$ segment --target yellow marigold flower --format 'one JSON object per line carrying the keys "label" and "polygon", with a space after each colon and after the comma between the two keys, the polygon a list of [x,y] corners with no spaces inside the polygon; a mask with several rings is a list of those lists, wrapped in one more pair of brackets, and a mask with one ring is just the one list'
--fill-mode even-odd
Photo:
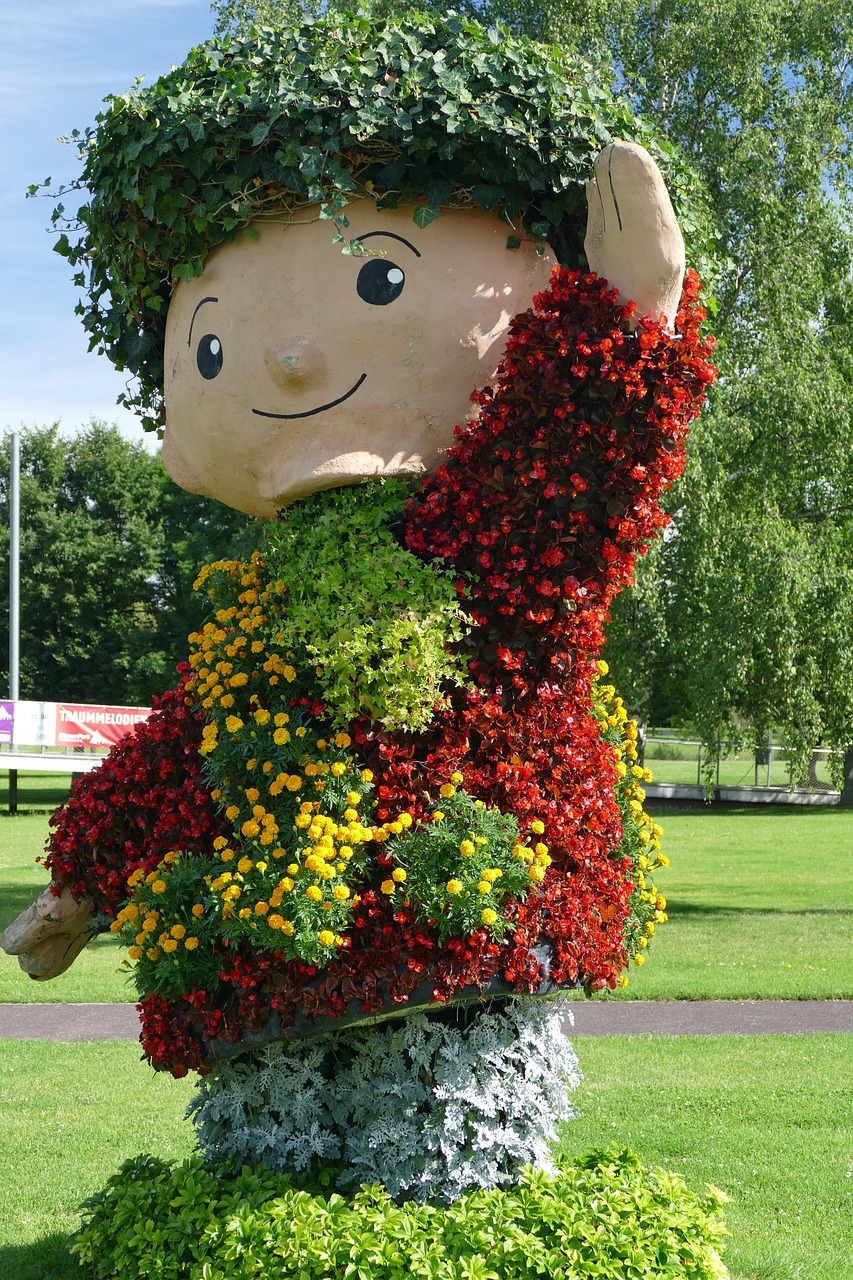
{"label": "yellow marigold flower", "polygon": [[281,675],[289,682],[293,682],[296,678],[296,673],[294,668],[287,664],[282,670]]}
{"label": "yellow marigold flower", "polygon": [[123,921],[119,918],[117,918],[111,922],[109,928],[110,932],[117,932],[121,929]]}
{"label": "yellow marigold flower", "polygon": [[[374,776],[372,770],[366,768],[361,771],[360,776],[362,781],[367,782],[371,782]],[[320,745],[318,741],[318,746]]]}
{"label": "yellow marigold flower", "polygon": [[176,950],[179,942],[173,938],[168,938],[163,941],[162,945],[164,953],[170,954]]}
{"label": "yellow marigold flower", "polygon": [[346,885],[341,884],[335,886],[333,890],[333,896],[338,901],[344,901],[348,899],[350,891]]}
{"label": "yellow marigold flower", "polygon": [[344,811],[344,819],[348,822],[354,822],[358,820],[358,814],[356,810],[350,807]]}
{"label": "yellow marigold flower", "polygon": [[466,839],[461,841],[460,846],[460,851],[465,857],[469,857],[473,855],[475,851],[475,844],[470,840]]}
{"label": "yellow marigold flower", "polygon": [[241,831],[243,835],[249,838],[252,838],[258,835],[260,831],[259,823],[254,818],[246,821],[242,824]]}
{"label": "yellow marigold flower", "polygon": [[285,922],[281,915],[276,913],[272,913],[267,916],[267,923],[272,930],[280,930],[284,926]]}
{"label": "yellow marigold flower", "polygon": [[599,676],[606,676],[609,672],[609,667],[606,661],[600,659],[597,663],[597,668]]}
{"label": "yellow marigold flower", "polygon": [[225,848],[219,855],[221,861],[226,862],[233,860],[234,856],[234,851],[230,848]]}
{"label": "yellow marigold flower", "polygon": [[343,775],[346,771],[346,765],[342,762],[333,762],[331,766],[331,770],[332,775],[338,777]]}
{"label": "yellow marigold flower", "polygon": [[129,888],[135,888],[144,877],[144,871],[140,868],[131,873],[128,878],[127,883]]}
{"label": "yellow marigold flower", "polygon": [[437,823],[441,821],[446,817],[444,811],[436,810],[433,815],[433,821]]}
{"label": "yellow marigold flower", "polygon": [[129,948],[128,955],[131,960],[138,960],[142,954],[142,948],[138,945],[134,945]]}
{"label": "yellow marigold flower", "polygon": [[628,984],[628,976],[624,974],[619,977],[617,984],[618,987],[624,989]]}
{"label": "yellow marigold flower", "polygon": [[293,923],[287,920],[283,920],[281,927],[281,931],[287,936],[292,936],[295,932],[295,927]]}
{"label": "yellow marigold flower", "polygon": [[330,947],[334,945],[335,941],[335,934],[328,930],[321,930],[318,935],[318,939],[321,944],[326,947]]}
{"label": "yellow marigold flower", "polygon": [[184,925],[180,923],[177,923],[171,927],[170,932],[172,938],[179,940],[183,938],[186,933],[186,929]]}
{"label": "yellow marigold flower", "polygon": [[545,870],[538,866],[532,866],[529,871],[529,878],[536,883],[541,883],[545,877]]}
{"label": "yellow marigold flower", "polygon": [[302,726],[296,728],[295,733],[295,737],[301,738],[305,736],[307,732],[306,728]]}
{"label": "yellow marigold flower", "polygon": [[217,836],[213,842],[213,848],[215,851],[219,851],[227,846],[228,842],[227,838],[223,836]]}
{"label": "yellow marigold flower", "polygon": [[147,933],[153,932],[157,925],[157,916],[155,912],[154,914],[147,916],[141,927],[144,932]]}
{"label": "yellow marigold flower", "polygon": [[355,791],[349,791],[346,796],[346,798],[348,805],[355,806],[360,802],[361,798],[360,794]]}
{"label": "yellow marigold flower", "polygon": [[306,890],[306,896],[309,900],[317,902],[322,900],[322,893],[318,886],[314,885],[310,885]]}
{"label": "yellow marigold flower", "polygon": [[[237,688],[244,687],[248,682],[248,675],[244,672],[237,672],[228,678],[228,684],[230,688]],[[234,730],[229,729],[229,731],[234,732]]]}
{"label": "yellow marigold flower", "polygon": [[413,820],[411,813],[406,811],[399,815],[397,820],[404,829],[408,829],[412,826]]}
{"label": "yellow marigold flower", "polygon": [[395,893],[397,886],[393,879],[386,879],[380,884],[381,892],[389,896],[393,895]]}
{"label": "yellow marigold flower", "polygon": [[234,704],[235,699],[231,693],[225,693],[222,697],[220,701],[221,706],[225,709],[231,708]]}
{"label": "yellow marigold flower", "polygon": [[450,780],[454,785],[458,786],[462,784],[463,780],[463,775],[458,772],[454,772],[451,776]]}
{"label": "yellow marigold flower", "polygon": [[453,797],[456,793],[456,787],[451,783],[446,783],[441,786],[440,793],[441,798],[448,799]]}
{"label": "yellow marigold flower", "polygon": [[204,915],[204,907],[201,903],[197,903],[192,906],[191,912],[194,917],[199,918]]}
{"label": "yellow marigold flower", "polygon": [[185,949],[192,951],[198,948],[199,944],[199,939],[194,936],[190,936],[184,939],[184,945]]}
{"label": "yellow marigold flower", "polygon": [[634,964],[639,967],[645,963],[645,956],[642,954],[638,954],[634,956]]}
{"label": "yellow marigold flower", "polygon": [[243,721],[239,716],[233,715],[229,715],[226,719],[226,728],[229,733],[237,733],[243,726]]}
{"label": "yellow marigold flower", "polygon": [[146,954],[147,958],[152,961],[159,959],[161,952],[160,948],[155,946],[147,949]]}
{"label": "yellow marigold flower", "polygon": [[265,901],[261,900],[255,904],[254,912],[261,917],[269,912],[269,904]]}
{"label": "yellow marigold flower", "polygon": [[484,879],[478,882],[477,887],[478,892],[482,895],[489,894],[492,890],[492,886],[490,882]]}
{"label": "yellow marigold flower", "polygon": [[645,931],[648,936],[653,936],[655,932],[655,925],[650,921],[648,921],[645,926]]}
{"label": "yellow marigold flower", "polygon": [[225,815],[228,820],[233,822],[239,815],[240,810],[238,806],[232,804],[227,807],[225,811]]}
{"label": "yellow marigold flower", "polygon": [[407,874],[404,868],[395,868],[392,873],[392,879],[398,883],[404,883],[407,878]]}
{"label": "yellow marigold flower", "polygon": [[254,864],[251,858],[244,855],[237,863],[237,869],[240,873],[245,875],[247,873],[253,868]]}
{"label": "yellow marigold flower", "polygon": [[545,830],[544,823],[538,819],[534,819],[530,825],[532,832],[538,835],[543,834]]}
{"label": "yellow marigold flower", "polygon": [[291,775],[287,777],[286,786],[289,791],[294,792],[300,789],[302,785],[302,778],[298,775]]}
{"label": "yellow marigold flower", "polygon": [[247,801],[251,804],[253,804],[260,799],[260,795],[259,789],[252,787],[247,789],[245,793]]}
{"label": "yellow marigold flower", "polygon": [[457,895],[461,892],[463,887],[462,882],[457,879],[452,879],[447,882],[446,887],[447,892],[453,896]]}
{"label": "yellow marigold flower", "polygon": [[135,937],[134,941],[137,946],[141,946],[149,941],[148,936],[145,932],[139,932]]}
{"label": "yellow marigold flower", "polygon": [[165,882],[161,879],[156,879],[151,886],[153,894],[161,894],[165,892],[166,886]]}
{"label": "yellow marigold flower", "polygon": [[487,908],[482,911],[481,918],[482,922],[487,925],[491,925],[495,923],[498,917],[496,912],[492,908]]}
{"label": "yellow marigold flower", "polygon": [[279,746],[287,744],[290,740],[291,735],[287,729],[282,727],[275,730],[273,737],[274,743]]}
{"label": "yellow marigold flower", "polygon": [[334,740],[336,746],[342,749],[348,748],[351,744],[351,739],[348,733],[342,731],[337,733]]}

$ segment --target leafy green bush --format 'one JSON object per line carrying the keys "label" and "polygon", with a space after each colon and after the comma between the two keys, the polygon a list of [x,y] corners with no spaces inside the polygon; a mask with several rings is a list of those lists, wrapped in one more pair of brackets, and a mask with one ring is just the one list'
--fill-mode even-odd
{"label": "leafy green bush", "polygon": [[395,541],[391,525],[400,518],[410,490],[404,483],[386,480],[319,493],[285,511],[269,532],[266,554],[270,578],[287,583],[286,602],[276,620],[280,645],[317,668],[317,692],[326,704],[329,721],[344,728],[362,714],[388,728],[420,729],[431,721],[435,703],[448,684],[461,684],[468,670],[465,660],[451,651],[466,629],[451,576],[425,564]]}
{"label": "leafy green bush", "polygon": [[241,1172],[204,1164],[198,1155],[174,1166],[149,1155],[126,1162],[102,1191],[84,1203],[84,1220],[73,1247],[90,1280],[282,1280],[327,1280],[328,1276],[365,1280],[547,1280],[637,1280],[661,1276],[671,1280],[723,1280],[728,1274],[717,1252],[724,1232],[721,1209],[725,1196],[710,1187],[702,1197],[691,1192],[677,1176],[644,1168],[631,1152],[612,1148],[563,1164],[556,1177],[530,1171],[512,1191],[474,1191],[448,1206],[392,1202],[382,1186],[366,1187],[349,1198],[332,1191],[333,1169],[309,1180],[245,1167]]}

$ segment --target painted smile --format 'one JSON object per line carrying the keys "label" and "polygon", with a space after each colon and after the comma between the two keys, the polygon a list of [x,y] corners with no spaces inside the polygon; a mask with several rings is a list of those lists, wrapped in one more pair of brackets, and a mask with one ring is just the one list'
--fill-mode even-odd
{"label": "painted smile", "polygon": [[360,387],[367,377],[363,372],[354,385],[343,395],[332,401],[304,412],[289,414],[275,413],[252,409],[252,414],[269,418],[288,420],[304,418],[315,415],[340,404],[352,396]]}

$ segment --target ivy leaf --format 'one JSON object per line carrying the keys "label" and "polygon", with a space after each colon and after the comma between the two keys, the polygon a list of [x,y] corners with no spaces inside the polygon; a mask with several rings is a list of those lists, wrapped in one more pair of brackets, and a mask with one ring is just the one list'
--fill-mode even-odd
{"label": "ivy leaf", "polygon": [[415,210],[413,216],[413,220],[419,228],[424,229],[440,216],[441,209],[430,206],[419,205]]}

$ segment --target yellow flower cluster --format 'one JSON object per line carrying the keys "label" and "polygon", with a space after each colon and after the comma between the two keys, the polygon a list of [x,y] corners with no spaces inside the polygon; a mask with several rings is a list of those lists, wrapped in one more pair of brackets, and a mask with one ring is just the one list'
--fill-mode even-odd
{"label": "yellow flower cluster", "polygon": [[[213,843],[216,856],[225,866],[216,876],[206,877],[210,890],[217,895],[221,919],[244,921],[248,930],[268,930],[282,938],[292,938],[299,931],[310,928],[323,948],[338,948],[344,942],[338,931],[345,923],[349,909],[359,901],[345,877],[357,846],[373,840],[373,831],[361,823],[355,810],[348,810],[343,822],[321,811],[319,801],[303,801],[294,823],[295,838],[289,851],[277,844],[270,849],[268,857],[253,857],[244,844],[242,855],[222,836]],[[264,831],[247,833],[245,822],[240,832],[264,842]],[[355,793],[350,793],[355,803],[360,797]],[[257,823],[262,828],[264,819],[260,816]]]}
{"label": "yellow flower cluster", "polygon": [[[666,923],[665,899],[660,895],[651,878],[653,870],[669,866],[669,860],[661,851],[662,829],[643,808],[646,792],[641,784],[652,780],[652,773],[638,764],[638,732],[636,723],[630,719],[621,698],[617,696],[614,687],[599,681],[595,687],[594,708],[605,740],[611,745],[616,762],[617,782],[616,792],[623,818],[623,852],[632,857],[634,886],[631,902],[631,913],[626,932],[626,945],[638,968],[645,962],[644,952],[657,924]],[[609,675],[608,665],[601,660],[598,665],[599,678]],[[624,974],[619,985],[628,984]]]}
{"label": "yellow flower cluster", "polygon": [[[196,589],[203,588],[213,574],[224,575],[233,585],[241,587],[236,603],[217,608],[213,619],[188,637],[191,648],[189,662],[193,673],[186,685],[188,698],[206,711],[217,710],[231,711],[240,697],[240,690],[264,686],[273,688],[281,682],[292,683],[296,677],[295,670],[281,653],[268,648],[268,642],[258,634],[268,622],[278,597],[287,589],[282,582],[265,582],[263,561],[256,551],[248,564],[235,561],[219,561],[204,567],[195,583]],[[201,752],[207,756],[216,748],[220,725],[212,721],[205,727]],[[225,721],[226,732],[237,733],[244,726],[241,716],[233,713]]]}
{"label": "yellow flower cluster", "polygon": [[[179,856],[176,852],[168,852],[157,868],[146,876],[141,870],[134,871],[128,879],[128,887],[134,896],[120,911],[110,925],[111,932],[122,933],[126,941],[133,936],[133,944],[129,946],[128,957],[135,962],[143,957],[153,962],[165,955],[174,955],[180,948],[191,953],[199,947],[199,937],[182,920],[176,919],[169,923],[160,909],[145,897],[146,890],[159,896],[166,891],[166,880]],[[204,915],[204,906],[199,903],[192,906],[191,913],[195,920]]]}

